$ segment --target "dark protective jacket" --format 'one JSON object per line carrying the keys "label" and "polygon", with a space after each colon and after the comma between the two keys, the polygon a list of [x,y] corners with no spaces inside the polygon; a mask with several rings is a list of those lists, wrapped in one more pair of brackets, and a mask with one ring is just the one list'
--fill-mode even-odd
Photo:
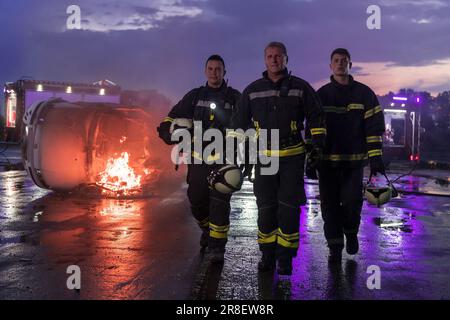
{"label": "dark protective jacket", "polygon": [[[270,140],[268,146],[269,151],[265,151],[266,155],[283,157],[301,154],[305,152],[305,145],[301,133],[304,128],[305,117],[311,131],[312,137],[314,143],[321,143],[325,136],[323,113],[320,101],[313,88],[305,80],[291,75],[285,68],[283,76],[280,80],[275,83],[270,80],[267,75],[267,71],[263,73],[263,77],[250,84],[244,91],[232,118],[232,128],[245,130],[252,127],[258,132],[259,129],[279,129],[279,150],[271,150]],[[270,131],[267,136],[270,137]]]}
{"label": "dark protective jacket", "polygon": [[[172,122],[175,118],[186,118],[195,121],[202,121],[203,130],[214,128],[221,130],[225,136],[226,132],[231,126],[231,115],[241,95],[239,91],[235,89],[223,82],[221,88],[212,88],[207,85],[196,88],[190,91],[173,107],[164,121]],[[209,143],[202,143],[202,137],[195,137],[204,147]],[[201,160],[201,156],[197,154],[193,150],[193,156]],[[213,102],[215,105],[215,109],[210,109]],[[219,158],[220,154],[215,156]]]}
{"label": "dark protective jacket", "polygon": [[318,94],[320,98],[325,112],[327,136],[325,141],[323,164],[327,166],[336,167],[359,167],[366,164],[369,157],[381,157],[382,153],[382,138],[385,128],[383,112],[375,94],[368,86],[356,81],[350,76],[350,80],[348,85],[339,84],[331,75],[331,82],[325,85],[318,90]]}

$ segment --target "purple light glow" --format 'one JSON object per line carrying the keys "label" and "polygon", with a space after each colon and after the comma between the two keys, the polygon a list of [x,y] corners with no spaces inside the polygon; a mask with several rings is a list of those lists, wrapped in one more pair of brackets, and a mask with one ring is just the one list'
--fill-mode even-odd
{"label": "purple light glow", "polygon": [[409,99],[405,97],[401,97],[395,96],[394,95],[393,100],[397,100],[406,101]]}
{"label": "purple light glow", "polygon": [[418,103],[420,103],[420,98],[418,96],[416,99],[417,104]]}

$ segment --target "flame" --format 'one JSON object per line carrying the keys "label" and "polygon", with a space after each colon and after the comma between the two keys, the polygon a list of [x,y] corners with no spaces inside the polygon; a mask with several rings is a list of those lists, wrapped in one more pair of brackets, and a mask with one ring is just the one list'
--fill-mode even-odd
{"label": "flame", "polygon": [[133,168],[129,166],[129,156],[128,152],[122,152],[118,158],[111,157],[107,162],[106,169],[99,174],[99,179],[96,184],[106,189],[101,192],[105,194],[111,191],[115,192],[118,197],[119,194],[124,195],[129,195],[135,193],[141,186],[141,175],[136,175]]}

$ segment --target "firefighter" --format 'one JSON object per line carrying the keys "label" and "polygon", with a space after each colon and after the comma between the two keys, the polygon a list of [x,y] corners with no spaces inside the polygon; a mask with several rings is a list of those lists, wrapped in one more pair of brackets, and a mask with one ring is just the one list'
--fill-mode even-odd
{"label": "firefighter", "polygon": [[271,149],[271,141],[267,141],[267,150],[258,150],[269,157],[279,157],[279,169],[274,175],[264,175],[261,170],[264,166],[260,161],[256,164],[255,169],[254,192],[257,200],[258,212],[258,241],[262,257],[258,264],[258,268],[261,272],[274,270],[278,261],[277,273],[284,275],[292,275],[292,258],[296,256],[299,244],[299,228],[300,206],[306,202],[303,177],[304,173],[305,145],[301,134],[305,117],[311,129],[314,145],[319,150],[325,134],[321,104],[313,88],[304,80],[292,75],[287,70],[286,65],[288,61],[287,51],[285,45],[279,42],[271,42],[265,48],[264,52],[266,69],[263,73],[263,77],[253,82],[246,88],[236,109],[233,113],[232,122],[233,128],[245,130],[252,127],[258,131],[262,129],[268,130],[268,137],[271,130],[279,130],[279,149]]}
{"label": "firefighter", "polygon": [[[158,129],[160,138],[168,144],[175,144],[171,139],[170,126],[179,119],[190,119],[194,121],[201,121],[202,129],[216,128],[222,131],[225,136],[225,131],[230,125],[232,111],[240,97],[240,92],[230,86],[224,81],[225,69],[225,63],[220,55],[212,55],[207,59],[204,72],[208,82],[203,86],[194,89],[187,93],[171,110]],[[191,162],[188,166],[187,180],[188,186],[187,195],[189,199],[192,213],[202,231],[200,245],[203,252],[207,246],[213,263],[222,263],[224,259],[225,248],[229,226],[230,202],[231,194],[225,194],[209,188],[207,178],[216,165],[206,163],[201,155],[193,150]],[[202,142],[202,137],[193,136],[193,140],[200,142],[204,149],[208,143]],[[207,161],[218,160],[224,155],[215,154]],[[194,163],[194,158],[200,161],[200,165]]]}
{"label": "firefighter", "polygon": [[350,54],[347,49],[339,48],[332,51],[330,67],[332,72],[331,81],[318,90],[318,94],[321,100],[326,117],[326,126],[327,134],[322,159],[318,168],[322,216],[324,221],[324,232],[329,249],[329,263],[341,263],[345,235],[345,245],[347,253],[353,255],[359,251],[358,234],[363,198],[363,168],[369,161],[371,174],[385,173],[382,157],[382,136],[385,129],[383,113],[375,93],[367,86],[354,80],[349,71],[352,65]]}

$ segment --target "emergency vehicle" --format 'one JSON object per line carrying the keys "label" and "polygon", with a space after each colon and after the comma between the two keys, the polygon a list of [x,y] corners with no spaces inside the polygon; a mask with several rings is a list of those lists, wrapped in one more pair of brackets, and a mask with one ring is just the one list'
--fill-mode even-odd
{"label": "emergency vehicle", "polygon": [[420,161],[420,151],[421,115],[421,98],[417,96],[408,97],[395,95],[397,96],[392,96],[388,104],[383,106],[383,110],[385,119],[385,125],[386,129],[383,138],[383,158],[388,163],[393,160],[399,160]]}
{"label": "emergency vehicle", "polygon": [[5,124],[6,134],[0,140],[5,140],[11,142],[20,142],[23,116],[32,104],[52,98],[61,98],[69,102],[97,102],[120,103],[121,88],[114,83],[108,80],[103,80],[90,84],[66,82],[45,81],[26,79],[22,79],[15,82],[6,83],[4,87],[5,107]]}

